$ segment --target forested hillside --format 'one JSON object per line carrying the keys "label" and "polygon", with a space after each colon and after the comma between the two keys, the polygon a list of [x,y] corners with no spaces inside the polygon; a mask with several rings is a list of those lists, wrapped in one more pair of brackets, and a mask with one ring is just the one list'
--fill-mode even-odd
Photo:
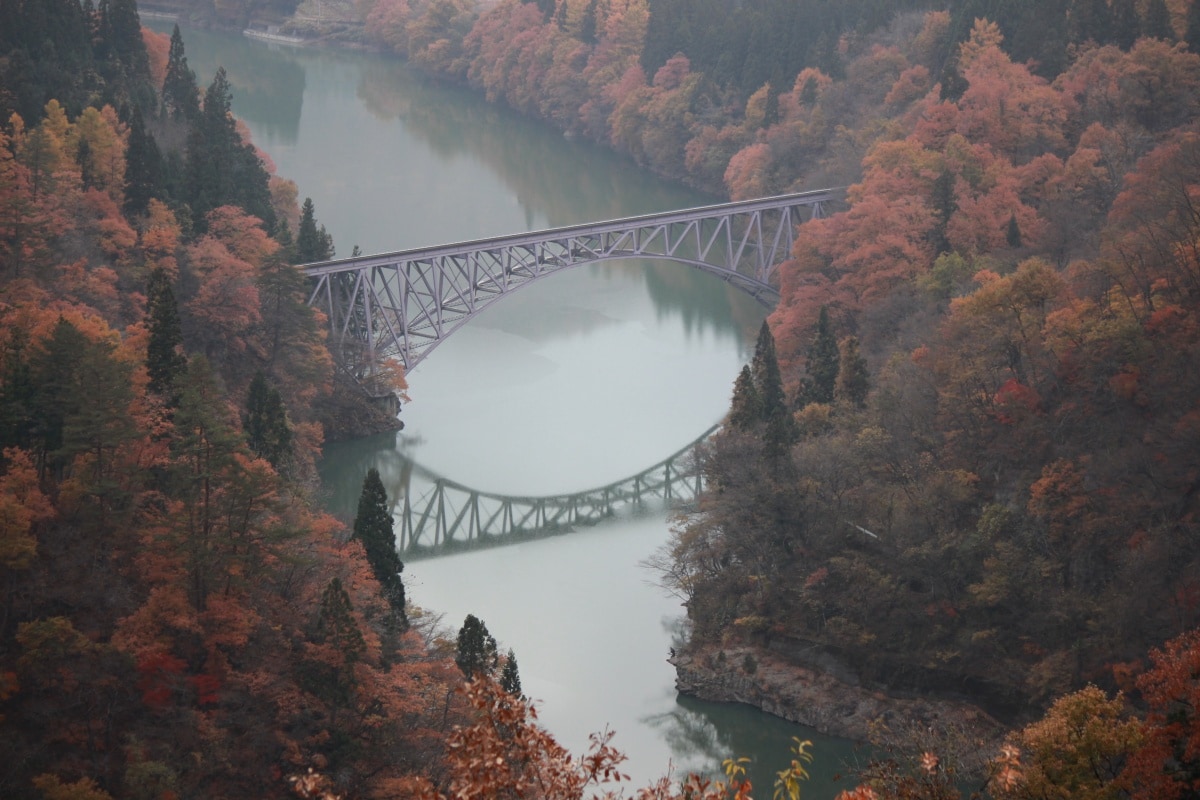
{"label": "forested hillside", "polygon": [[331,246],[308,203],[298,209],[295,184],[275,176],[229,112],[230,88],[220,71],[201,95],[180,41],[142,32],[133,0],[91,3],[0,1],[0,101],[6,112],[0,135],[0,794],[8,798],[276,797],[290,795],[294,775],[333,786],[344,796],[393,796],[442,782],[445,740],[453,724],[468,720],[454,663],[408,626],[393,543],[389,562],[373,537],[346,528],[314,506],[315,462],[323,437],[320,419],[333,384],[333,365],[318,316],[304,303],[304,278],[290,264]]}
{"label": "forested hillside", "polygon": [[[841,209],[802,227],[793,259],[781,269],[781,300],[735,388],[729,421],[704,461],[710,487],[699,512],[679,522],[663,578],[686,598],[696,650],[737,641],[792,654],[820,650],[875,688],[963,694],[1025,726],[1006,749],[967,764],[993,797],[1185,797],[1198,786],[1196,676],[1200,671],[1200,558],[1195,544],[1200,480],[1200,128],[1200,3],[1185,0],[922,3],[737,2],[374,0],[338,4],[371,42],[676,178],[739,198],[820,185],[848,185]],[[363,525],[349,530],[314,507],[314,461],[334,411],[334,364],[293,263],[330,256],[332,244],[294,184],[274,172],[230,113],[230,87],[220,71],[200,90],[181,41],[142,31],[133,0],[0,0],[0,753],[0,796],[54,798],[267,796],[582,797],[611,776],[620,758],[601,736],[591,757],[575,761],[534,725],[518,685],[479,678],[465,695],[449,652],[410,628],[374,492],[364,488]],[[853,797],[953,797],[964,787],[953,754],[926,749],[870,767]],[[666,780],[646,796],[745,797],[749,786],[695,781],[684,790]],[[196,13],[243,19],[266,4],[194,3]],[[802,757],[779,787],[790,796]]]}

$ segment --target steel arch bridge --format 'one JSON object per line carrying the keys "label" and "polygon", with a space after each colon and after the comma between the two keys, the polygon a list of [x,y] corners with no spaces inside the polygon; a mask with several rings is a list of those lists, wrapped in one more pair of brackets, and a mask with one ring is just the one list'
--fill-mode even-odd
{"label": "steel arch bridge", "polygon": [[408,559],[452,549],[499,545],[568,532],[577,528],[596,524],[623,512],[682,506],[695,502],[704,484],[695,451],[719,426],[714,426],[692,443],[658,463],[631,476],[606,485],[575,493],[546,496],[513,496],[479,491],[439,476],[406,460],[387,488],[397,529],[397,550]]}
{"label": "steel arch bridge", "polygon": [[716,275],[769,306],[779,298],[771,280],[779,264],[790,257],[797,224],[821,215],[823,205],[832,200],[836,190],[825,189],[444,245],[302,265],[313,286],[308,303],[321,309],[329,320],[331,341],[369,367],[394,358],[410,371],[443,340],[502,296],[566,268],[608,260],[637,258],[674,260]]}

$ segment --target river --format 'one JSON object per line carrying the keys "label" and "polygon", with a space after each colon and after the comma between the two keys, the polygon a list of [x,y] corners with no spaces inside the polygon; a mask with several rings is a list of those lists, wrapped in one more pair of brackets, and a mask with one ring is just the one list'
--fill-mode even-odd
{"label": "river", "polygon": [[[330,445],[321,466],[331,511],[350,518],[367,466],[378,466],[394,499],[411,464],[475,489],[502,495],[542,496],[583,491],[634,475],[690,443],[722,417],[734,379],[747,357],[765,310],[713,277],[677,264],[634,262],[580,267],[534,284],[495,305],[448,340],[409,375],[411,401],[403,408],[404,432]],[[275,46],[233,34],[184,28],[185,51],[203,89],[223,64],[233,89],[233,108],[283,175],[298,182],[300,198],[311,197],[340,254],[381,252],[680,208],[715,201],[648,175],[605,150],[565,139],[555,131],[485,102],[474,93],[428,80],[395,60],[367,53]],[[681,625],[682,609],[641,563],[669,538],[670,513],[657,507],[550,538],[408,562],[404,576],[410,602],[442,620],[451,637],[468,612],[482,618],[503,649],[515,650],[525,693],[536,700],[542,723],[575,753],[583,752],[590,732],[613,729],[635,788],[667,771],[714,771],[726,757],[749,756],[758,797],[770,797],[773,772],[786,766],[792,736],[814,740],[816,760],[805,798],[833,798],[851,745],[744,707],[677,698],[667,656]],[[146,20],[154,29],[170,31],[170,22]]]}

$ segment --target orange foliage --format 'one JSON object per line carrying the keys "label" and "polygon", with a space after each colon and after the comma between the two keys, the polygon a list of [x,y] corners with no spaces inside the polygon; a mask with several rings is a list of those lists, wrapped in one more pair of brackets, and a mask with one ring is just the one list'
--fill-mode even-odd
{"label": "orange foliage", "polygon": [[1120,778],[1136,800],[1172,800],[1193,795],[1200,786],[1200,718],[1196,713],[1200,701],[1200,631],[1192,631],[1169,642],[1160,650],[1151,652],[1152,668],[1137,679],[1137,685],[1149,707],[1143,727],[1143,744],[1131,757]]}
{"label": "orange foliage", "polygon": [[165,79],[169,57],[170,41],[170,36],[164,33],[159,33],[143,27],[141,31],[142,40],[145,45],[149,59],[151,79],[156,87],[161,87]]}

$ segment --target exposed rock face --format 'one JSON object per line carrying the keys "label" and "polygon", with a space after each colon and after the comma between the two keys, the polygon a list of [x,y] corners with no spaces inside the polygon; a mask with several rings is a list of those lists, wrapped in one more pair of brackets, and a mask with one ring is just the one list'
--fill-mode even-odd
{"label": "exposed rock face", "polygon": [[824,733],[862,741],[867,740],[871,723],[879,719],[885,723],[914,722],[940,728],[957,727],[974,740],[992,743],[998,741],[1007,730],[1000,723],[978,708],[964,702],[916,697],[899,697],[858,685],[852,674],[833,662],[818,669],[802,666],[763,649],[741,645],[721,646],[694,647],[669,659],[677,671],[677,690],[684,694],[707,700],[744,703],[785,719],[812,727]]}

